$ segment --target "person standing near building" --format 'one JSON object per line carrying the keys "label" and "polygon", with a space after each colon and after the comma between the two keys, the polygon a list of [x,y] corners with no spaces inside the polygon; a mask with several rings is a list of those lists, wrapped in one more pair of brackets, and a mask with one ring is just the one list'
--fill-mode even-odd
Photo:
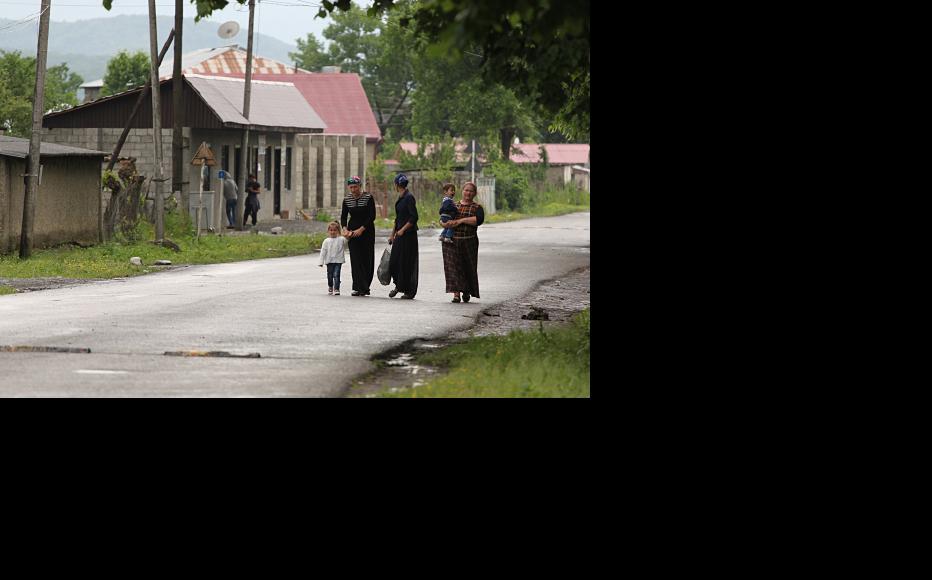
{"label": "person standing near building", "polygon": [[232,177],[228,172],[221,170],[218,175],[222,181],[222,185],[223,193],[226,204],[226,215],[228,223],[228,228],[234,228],[236,225],[236,209],[238,193],[238,189],[236,184]]}
{"label": "person standing near building", "polygon": [[258,197],[260,189],[260,185],[256,178],[256,174],[249,174],[246,186],[247,197],[245,201],[244,227],[250,215],[252,216],[252,226],[257,225],[257,216],[260,206]]}

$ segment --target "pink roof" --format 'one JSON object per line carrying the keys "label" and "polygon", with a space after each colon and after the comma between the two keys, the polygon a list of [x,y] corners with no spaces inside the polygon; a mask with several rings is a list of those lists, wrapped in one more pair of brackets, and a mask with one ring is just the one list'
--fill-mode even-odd
{"label": "pink roof", "polygon": [[367,141],[377,141],[381,139],[381,133],[359,77],[354,73],[263,74],[253,74],[252,79],[289,82],[293,84],[327,125],[324,134],[343,134],[366,135]]}
{"label": "pink roof", "polygon": [[[589,160],[590,144],[544,144],[549,163],[555,165],[585,165]],[[541,162],[539,151],[540,144],[524,143],[513,145],[510,159],[516,163],[537,163]]]}

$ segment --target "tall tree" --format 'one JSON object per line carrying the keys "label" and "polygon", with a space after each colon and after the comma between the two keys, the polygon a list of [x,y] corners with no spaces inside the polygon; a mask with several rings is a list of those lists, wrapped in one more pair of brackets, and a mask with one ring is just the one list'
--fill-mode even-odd
{"label": "tall tree", "polygon": [[475,57],[451,63],[446,59],[424,53],[417,60],[415,76],[418,89],[413,97],[413,110],[412,129],[415,136],[420,137],[437,134],[448,134],[469,139],[486,140],[491,134],[505,159],[509,159],[511,146],[515,136],[525,139],[538,137],[533,107],[515,95],[513,91],[500,84],[487,82],[482,75]]}
{"label": "tall tree", "polygon": [[298,51],[289,53],[289,57],[294,61],[297,66],[306,70],[317,72],[324,66],[332,65],[331,57],[325,52],[321,43],[313,33],[309,33],[305,39],[298,38],[296,40]]}
{"label": "tall tree", "polygon": [[132,88],[144,85],[150,74],[150,69],[149,65],[150,57],[140,50],[131,54],[126,51],[121,51],[109,60],[101,95],[106,96],[122,92]]}
{"label": "tall tree", "polygon": [[[430,38],[435,54],[443,54],[454,60],[462,59],[471,46],[477,46],[482,62],[482,74],[487,81],[501,84],[529,97],[546,116],[554,119],[551,128],[559,130],[572,139],[589,140],[590,77],[590,1],[584,0],[555,2],[551,0],[419,0],[413,14],[402,19],[402,25],[413,24],[416,31]],[[345,11],[354,8],[351,0],[322,1],[319,13],[325,15],[337,9]],[[380,13],[399,5],[398,0],[373,0],[368,14]],[[222,0],[199,0],[206,4]]]}
{"label": "tall tree", "polygon": [[[29,137],[31,130],[31,115],[36,74],[36,60],[34,56],[23,57],[20,52],[10,52],[0,51],[0,127],[4,127],[14,136]],[[84,81],[81,76],[69,71],[67,64],[47,68],[44,91],[44,108],[46,112],[62,110],[77,104],[76,91]]]}
{"label": "tall tree", "polygon": [[297,39],[299,51],[290,55],[302,69],[315,70],[330,65],[340,66],[342,71],[355,73],[359,75],[381,131],[384,135],[390,127],[406,129],[410,115],[410,97],[413,87],[413,32],[400,25],[400,19],[410,10],[411,2],[401,2],[395,11],[385,16],[371,16],[355,5],[345,12],[337,12],[331,15],[332,23],[325,28],[323,35],[329,42],[326,52],[322,43],[312,34],[308,34],[305,40]]}

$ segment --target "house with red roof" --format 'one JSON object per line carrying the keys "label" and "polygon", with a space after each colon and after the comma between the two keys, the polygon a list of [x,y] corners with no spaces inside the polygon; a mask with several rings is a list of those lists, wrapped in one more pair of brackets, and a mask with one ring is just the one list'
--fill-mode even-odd
{"label": "house with red roof", "polygon": [[589,191],[589,144],[543,144],[517,143],[512,146],[510,160],[519,165],[540,163],[544,161],[540,150],[543,148],[548,165],[548,180],[559,185],[574,183],[582,190]]}
{"label": "house with red roof", "polygon": [[366,143],[366,161],[375,160],[378,145],[383,138],[360,78],[356,73],[322,72],[321,73],[281,74],[253,73],[253,80],[282,81],[293,84],[304,97],[308,103],[326,124],[323,135],[364,135]]}
{"label": "house with red roof", "polygon": [[[522,165],[543,163],[544,157],[540,154],[543,147],[549,167],[547,173],[548,180],[558,185],[565,185],[572,182],[582,189],[589,191],[589,144],[547,144],[515,143],[511,148],[510,160],[514,163]],[[471,158],[468,142],[459,140],[454,144],[456,161],[465,167]],[[399,149],[388,154],[397,158],[403,152],[412,155],[418,155],[418,143],[405,141],[399,143]],[[403,168],[397,159],[388,159],[384,162],[389,170],[408,170],[412,168]],[[481,152],[477,156],[478,163],[485,164],[487,159]],[[433,150],[433,145],[426,145],[425,154],[430,155]]]}

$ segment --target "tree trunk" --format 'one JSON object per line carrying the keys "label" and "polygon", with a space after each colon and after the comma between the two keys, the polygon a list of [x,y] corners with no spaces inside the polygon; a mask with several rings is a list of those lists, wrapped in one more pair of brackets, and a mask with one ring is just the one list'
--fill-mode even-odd
{"label": "tree trunk", "polygon": [[500,130],[501,144],[502,155],[504,160],[508,161],[510,158],[510,152],[516,131],[512,126],[508,128],[504,128]]}

